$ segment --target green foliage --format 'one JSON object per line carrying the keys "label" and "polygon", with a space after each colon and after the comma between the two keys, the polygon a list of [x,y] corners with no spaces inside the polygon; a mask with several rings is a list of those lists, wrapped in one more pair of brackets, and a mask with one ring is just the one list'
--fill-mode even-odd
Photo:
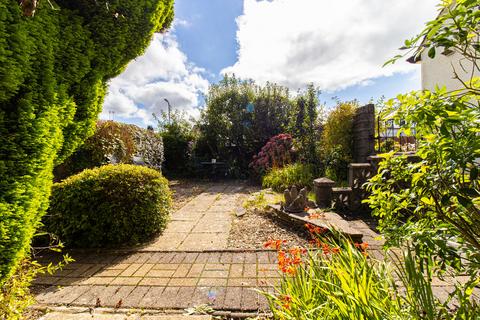
{"label": "green foliage", "polygon": [[168,181],[157,171],[146,167],[124,164],[118,165],[108,165],[93,169],[88,169],[53,186],[50,206],[44,220],[46,230],[58,236],[65,245],[73,247],[107,247],[133,245],[147,241],[164,229],[168,219],[168,215],[171,204],[171,195],[168,185]]}
{"label": "green foliage", "polygon": [[314,176],[315,169],[313,165],[300,163],[295,163],[286,166],[282,168],[275,168],[271,170],[263,177],[262,182],[262,186],[265,188],[271,188],[278,192],[282,192],[293,185],[295,185],[300,188],[307,187],[305,186],[312,187]]}
{"label": "green foliage", "polygon": [[[405,94],[389,101],[383,116],[385,120],[391,120],[402,126],[402,133],[410,134],[410,128],[414,126],[418,143],[417,150],[419,162],[409,163],[405,157],[396,157],[392,154],[385,155],[385,159],[380,165],[379,174],[372,178],[368,188],[372,195],[367,201],[373,210],[373,214],[380,218],[380,228],[387,238],[386,246],[400,246],[406,243],[411,244],[418,259],[415,266],[422,270],[434,270],[434,275],[450,272],[452,276],[467,274],[473,283],[478,280],[480,268],[480,183],[478,172],[480,153],[480,101],[480,78],[476,77],[480,72],[476,59],[480,53],[478,42],[480,14],[477,1],[443,1],[441,14],[434,20],[430,22],[419,36],[406,42],[406,47],[420,52],[426,48],[431,52],[442,50],[452,50],[464,56],[464,63],[472,63],[473,68],[470,79],[460,79],[456,70],[451,71],[463,88],[449,92],[444,88],[438,88],[433,92],[427,91]],[[462,300],[471,290],[467,287],[456,286],[455,298]],[[464,311],[469,312],[468,306]]]}
{"label": "green foliage", "polygon": [[[227,162],[233,176],[244,176],[248,171],[248,166],[254,154],[272,137],[283,132],[288,123],[288,118],[291,113],[292,105],[288,95],[288,89],[274,84],[269,83],[263,87],[258,86],[252,81],[241,81],[234,77],[226,77],[217,84],[211,85],[206,100],[206,109],[202,111],[201,118],[199,122],[200,135],[195,152],[197,156],[207,159],[215,158]],[[249,102],[253,104],[253,111],[248,108]]]}
{"label": "green foliage", "polygon": [[321,157],[326,168],[326,174],[331,178],[338,181],[347,181],[348,165],[352,160],[353,146],[353,120],[358,104],[355,100],[350,102],[339,102],[335,108],[329,114],[323,129],[321,141]]}
{"label": "green foliage", "polygon": [[140,164],[157,169],[161,169],[163,160],[163,145],[162,138],[151,130],[147,130],[134,125],[111,121],[98,121],[94,135],[87,139],[83,145],[54,170],[56,180],[60,180],[88,168],[96,167],[107,164],[125,163],[132,164]]}
{"label": "green foliage", "polygon": [[14,275],[11,276],[4,284],[0,292],[0,319],[22,319],[25,311],[28,307],[34,303],[34,300],[30,293],[29,286],[31,282],[35,277],[38,270],[27,261],[23,261],[17,269]]}
{"label": "green foliage", "polygon": [[[419,139],[417,155],[421,158],[419,162],[408,164],[406,159],[389,154],[380,165],[379,174],[372,179],[369,186],[372,195],[367,201],[373,209],[373,214],[380,217],[380,228],[387,234],[390,245],[399,245],[411,237],[413,228],[416,236],[415,241],[421,244],[433,243],[426,249],[433,250],[435,255],[442,257],[455,249],[447,245],[448,241],[461,244],[462,250],[466,250],[478,267],[480,260],[478,253],[480,246],[480,234],[478,208],[480,201],[480,189],[476,159],[480,158],[480,138],[478,140],[480,109],[472,103],[472,95],[466,94],[459,96],[448,94],[444,89],[436,92],[422,92],[400,95],[397,100],[391,102],[390,116],[396,119],[404,119],[406,123],[404,129],[408,130],[410,124],[414,123]],[[456,255],[456,259],[448,258],[437,263],[459,264],[462,260]],[[435,234],[433,238],[438,240],[438,244],[432,242],[432,230]]]}
{"label": "green foliage", "polygon": [[17,264],[24,259],[36,226],[48,205],[53,166],[61,162],[93,132],[95,122],[101,108],[107,81],[121,72],[129,61],[141,54],[148,44],[154,31],[164,30],[173,20],[173,0],[120,1],[107,3],[85,0],[74,1],[58,0],[54,2],[55,10],[45,1],[40,1],[35,16],[31,18],[23,16],[17,0],[0,0],[0,152],[1,156],[0,165],[0,285],[12,274]]}
{"label": "green foliage", "polygon": [[[358,319],[395,319],[401,306],[400,300],[394,294],[392,289],[394,281],[385,262],[369,259],[345,239],[337,235],[338,239],[321,238],[323,250],[312,250],[308,252],[305,263],[297,266],[293,274],[286,274],[283,278],[276,294],[266,294],[275,317],[281,319]],[[334,248],[339,251],[336,253],[327,253]]]}
{"label": "green foliage", "polygon": [[0,319],[19,320],[25,318],[24,314],[28,307],[35,302],[29,288],[31,281],[37,276],[47,273],[52,274],[56,271],[61,269],[68,263],[74,260],[67,255],[58,264],[54,265],[51,263],[45,266],[42,266],[36,262],[28,259],[23,260],[12,276],[6,280],[0,290]]}
{"label": "green foliage", "polygon": [[298,154],[301,161],[319,166],[320,164],[318,157],[318,142],[320,138],[319,121],[319,110],[318,91],[311,83],[305,92],[297,97],[295,105],[291,111],[290,120],[288,131],[293,136]]}
{"label": "green foliage", "polygon": [[157,119],[161,138],[162,136],[164,147],[164,155],[165,159],[163,167],[166,174],[181,176],[191,173],[192,149],[197,136],[191,121],[187,120],[184,114],[179,111],[171,112],[170,119],[167,119],[167,115],[163,112],[161,119]]}
{"label": "green foliage", "polygon": [[[420,158],[420,162],[407,164],[406,160],[388,155],[380,167],[379,175],[373,178],[369,188],[373,194],[368,201],[375,215],[381,217],[380,226],[387,234],[391,245],[397,245],[407,240],[415,229],[415,240],[419,245],[425,243],[421,248],[434,256],[447,252],[458,251],[457,258],[436,262],[442,264],[454,264],[458,269],[464,260],[459,258],[460,252],[468,256],[474,263],[467,263],[475,276],[478,272],[480,241],[479,207],[480,203],[480,186],[478,176],[478,159],[480,155],[479,123],[480,115],[480,79],[472,74],[472,78],[466,81],[458,79],[465,87],[448,93],[445,88],[438,88],[435,92],[425,91],[401,95],[387,103],[388,107],[384,114],[385,119],[404,123],[403,130],[407,135],[414,124],[419,143],[417,154]],[[426,29],[422,32],[428,45],[435,47],[447,45],[452,49],[458,50],[472,45],[471,34],[465,31],[478,29],[478,24],[471,26],[472,21],[477,21],[479,15],[475,1],[460,1],[454,6],[447,0],[441,15],[435,20],[428,23]],[[446,34],[455,36],[455,46],[445,38]],[[418,46],[419,38],[408,44],[412,47]],[[453,250],[450,243],[456,243],[460,248]],[[431,237],[432,230],[436,234],[434,243]],[[470,50],[480,50],[474,46]],[[477,64],[475,72],[480,71]],[[450,22],[458,20],[458,24]],[[444,27],[438,28],[439,23]]]}
{"label": "green foliage", "polygon": [[[303,250],[296,248],[278,249],[280,263],[289,265],[275,293],[263,293],[267,298],[275,318],[284,319],[354,319],[358,320],[369,319],[428,320],[445,319],[480,319],[480,308],[471,299],[472,288],[479,282],[466,284],[466,294],[457,295],[456,308],[449,308],[450,299],[442,302],[434,296],[431,278],[432,273],[418,268],[419,258],[410,247],[394,258],[396,270],[392,270],[389,263],[369,257],[365,244],[354,244],[335,230],[328,237],[317,234],[314,239],[319,248],[309,249],[303,257],[297,253]],[[296,254],[296,259],[288,261],[292,252]]]}

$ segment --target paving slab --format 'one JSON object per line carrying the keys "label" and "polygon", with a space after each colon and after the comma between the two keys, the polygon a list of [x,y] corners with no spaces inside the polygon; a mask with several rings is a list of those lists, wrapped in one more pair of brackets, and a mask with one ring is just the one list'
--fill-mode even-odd
{"label": "paving slab", "polygon": [[[231,186],[226,183],[212,186],[189,202],[171,215],[171,220],[162,234],[148,245],[142,248],[142,250],[219,250],[226,249],[228,245],[228,235],[230,231],[234,213],[237,207],[240,205],[239,200],[243,194],[239,193],[246,187],[242,183]],[[198,233],[204,233],[202,236]]]}
{"label": "paving slab", "polygon": [[[149,255],[145,263],[124,263],[123,261],[133,261],[127,256],[123,257],[122,263],[114,263],[105,265],[96,275],[77,278],[70,278],[68,273],[50,276],[58,281],[64,279],[75,279],[75,282],[64,286],[51,285],[38,292],[37,297],[37,302],[43,305],[88,306],[105,306],[110,307],[123,306],[152,309],[183,309],[200,304],[210,304],[221,310],[258,310],[258,293],[253,290],[260,285],[264,287],[278,283],[281,275],[276,271],[276,263],[260,263],[260,257],[265,256],[264,252],[251,251],[245,252],[215,252],[155,252]],[[78,258],[74,256],[77,260],[76,267],[80,270],[87,270],[99,264],[88,263],[89,256],[82,256]],[[252,290],[241,290],[241,295],[234,301],[229,301],[228,306],[223,302],[230,295],[230,291],[239,292],[238,288],[246,288]],[[36,280],[36,284],[45,284],[48,275]],[[221,262],[224,256],[228,256],[230,262]],[[165,259],[160,263],[154,263],[159,257]],[[112,270],[116,273],[104,273]]]}

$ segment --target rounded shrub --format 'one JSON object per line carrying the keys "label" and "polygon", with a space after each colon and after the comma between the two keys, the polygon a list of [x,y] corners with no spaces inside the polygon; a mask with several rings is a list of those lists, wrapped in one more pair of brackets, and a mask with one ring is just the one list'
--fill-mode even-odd
{"label": "rounded shrub", "polygon": [[313,165],[307,164],[297,163],[293,163],[295,164],[290,164],[282,168],[275,168],[271,170],[263,177],[262,182],[262,186],[265,188],[271,188],[278,192],[282,192],[293,185],[295,185],[300,188],[307,187],[305,186],[311,187],[315,176],[315,169]]}
{"label": "rounded shrub", "polygon": [[144,167],[126,164],[108,165],[92,169],[88,169],[61,182],[53,185],[50,207],[44,221],[47,231],[56,234],[68,247],[111,247],[137,244],[149,240],[165,228],[171,203],[171,193],[168,186],[168,181],[156,170]]}

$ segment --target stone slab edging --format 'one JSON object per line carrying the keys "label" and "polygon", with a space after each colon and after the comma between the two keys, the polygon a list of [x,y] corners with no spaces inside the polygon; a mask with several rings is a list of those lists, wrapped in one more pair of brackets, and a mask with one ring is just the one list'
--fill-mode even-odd
{"label": "stone slab edging", "polygon": [[338,214],[331,212],[320,213],[319,216],[312,219],[309,218],[309,214],[305,212],[301,213],[288,213],[282,210],[281,209],[280,205],[267,205],[273,212],[276,217],[281,220],[288,223],[292,223],[300,227],[306,224],[311,224],[320,227],[330,229],[335,228],[341,233],[355,242],[362,242],[363,234],[359,231],[354,228],[350,227],[347,221],[342,218]]}

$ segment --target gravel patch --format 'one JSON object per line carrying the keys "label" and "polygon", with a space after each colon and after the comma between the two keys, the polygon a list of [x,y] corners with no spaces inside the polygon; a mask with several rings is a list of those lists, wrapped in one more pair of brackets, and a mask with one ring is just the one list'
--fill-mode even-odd
{"label": "gravel patch", "polygon": [[304,228],[300,229],[282,222],[275,220],[268,211],[262,211],[258,210],[248,210],[246,214],[240,217],[236,217],[233,222],[228,241],[228,247],[231,249],[264,249],[264,243],[271,239],[276,239],[286,240],[285,247],[302,246],[304,247],[308,245],[308,234]]}

